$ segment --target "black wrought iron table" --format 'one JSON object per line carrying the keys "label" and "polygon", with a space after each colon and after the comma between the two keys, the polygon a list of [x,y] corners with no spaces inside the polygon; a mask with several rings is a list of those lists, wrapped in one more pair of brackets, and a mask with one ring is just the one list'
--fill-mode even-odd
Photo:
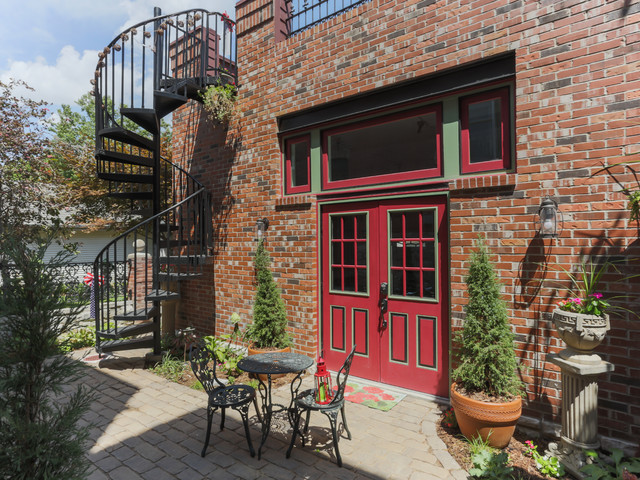
{"label": "black wrought iron table", "polygon": [[[275,405],[279,408],[275,412],[286,410],[289,422],[292,423],[292,410],[295,397],[302,381],[301,376],[304,371],[313,365],[314,360],[306,355],[288,352],[270,352],[244,357],[238,364],[238,368],[246,372],[258,375],[259,383],[258,389],[262,402],[262,437],[260,446],[258,450],[258,459],[261,459],[261,450],[271,429],[271,422],[274,409],[271,393],[272,375],[293,373],[297,374],[290,384],[291,398],[288,408],[282,405]],[[266,385],[259,375],[267,375],[267,383]]]}

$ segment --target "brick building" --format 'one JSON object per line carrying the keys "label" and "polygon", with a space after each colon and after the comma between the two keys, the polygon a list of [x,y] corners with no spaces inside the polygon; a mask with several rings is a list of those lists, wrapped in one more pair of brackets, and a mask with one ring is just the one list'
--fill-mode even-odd
{"label": "brick building", "polygon": [[[266,244],[287,309],[295,350],[314,356],[322,349],[331,367],[338,365],[353,343],[358,344],[352,374],[446,398],[448,394],[452,331],[461,326],[466,298],[464,279],[474,239],[483,233],[496,262],[517,340],[517,353],[528,390],[524,416],[558,424],[560,371],[545,357],[564,348],[553,328],[550,312],[563,295],[540,280],[557,276],[553,265],[572,266],[582,256],[616,256],[627,269],[638,255],[638,223],[630,220],[626,200],[614,178],[597,170],[605,165],[640,158],[640,4],[623,0],[511,1],[371,0],[291,35],[292,22],[310,22],[301,18],[286,19],[304,8],[281,0],[241,0],[236,7],[240,119],[227,128],[207,122],[199,104],[191,102],[174,113],[174,158],[214,194],[215,253],[205,266],[205,276],[182,284],[181,321],[207,333],[228,333],[231,313],[239,313],[245,326],[250,322],[254,290],[252,257],[256,247],[256,220],[267,218]],[[640,319],[627,315],[616,317],[599,352],[616,370],[600,378],[600,434],[635,445],[640,432]],[[558,238],[541,238],[536,221],[541,202],[548,196],[558,202],[564,225]],[[630,307],[637,309],[638,283],[607,283],[605,291],[631,293]],[[619,169],[617,179],[630,186],[633,178]],[[385,287],[388,312],[380,313]]]}

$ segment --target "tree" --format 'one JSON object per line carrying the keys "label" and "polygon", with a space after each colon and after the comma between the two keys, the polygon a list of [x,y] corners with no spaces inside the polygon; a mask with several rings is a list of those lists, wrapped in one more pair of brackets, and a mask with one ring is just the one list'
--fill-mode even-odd
{"label": "tree", "polygon": [[60,354],[59,337],[68,332],[75,326],[80,307],[64,310],[70,294],[63,278],[56,272],[68,262],[68,253],[61,252],[48,262],[43,261],[44,254],[51,240],[50,236],[33,248],[27,247],[23,240],[6,236],[0,246],[16,268],[17,274],[5,280],[0,305],[0,406],[0,479],[83,479],[87,469],[84,444],[88,434],[88,427],[78,427],[79,420],[93,399],[81,385],[63,401],[60,396],[65,385],[81,377],[82,367],[77,361]]}
{"label": "tree", "polygon": [[[66,205],[72,207],[73,214],[71,218],[75,223],[80,223],[90,228],[101,228],[106,225],[117,226],[128,223],[130,206],[128,201],[115,199],[108,196],[108,183],[96,176],[96,162],[94,158],[95,144],[95,98],[88,93],[80,97],[75,103],[79,107],[79,111],[74,111],[71,106],[64,104],[57,112],[58,120],[50,124],[50,131],[52,135],[53,167],[66,186]],[[169,124],[163,121],[161,125],[161,156],[170,161],[171,129]],[[125,118],[122,125],[129,130],[144,136],[150,135],[146,131],[131,121]]]}
{"label": "tree", "polygon": [[255,348],[285,348],[291,344],[286,328],[287,323],[285,306],[270,269],[270,257],[264,246],[264,240],[261,239],[256,252],[254,262],[256,271],[257,285],[253,310],[253,323],[247,331],[247,337],[253,341]]}
{"label": "tree", "polygon": [[14,89],[22,87],[32,90],[25,82],[12,80],[8,83],[0,82],[0,213],[0,240],[10,233],[27,240],[38,236],[41,225],[50,225],[59,219],[59,212],[56,197],[59,192],[56,171],[52,168],[50,143],[46,134],[46,123],[49,113],[45,102],[35,101],[15,95]]}

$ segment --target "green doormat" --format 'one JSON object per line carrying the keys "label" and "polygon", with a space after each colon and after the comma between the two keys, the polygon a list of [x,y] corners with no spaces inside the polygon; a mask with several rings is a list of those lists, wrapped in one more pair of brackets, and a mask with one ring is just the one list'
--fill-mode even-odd
{"label": "green doormat", "polygon": [[348,401],[364,405],[372,408],[384,411],[388,411],[401,401],[406,395],[404,394],[388,392],[381,388],[373,386],[360,386],[358,383],[348,382],[345,388],[344,398]]}

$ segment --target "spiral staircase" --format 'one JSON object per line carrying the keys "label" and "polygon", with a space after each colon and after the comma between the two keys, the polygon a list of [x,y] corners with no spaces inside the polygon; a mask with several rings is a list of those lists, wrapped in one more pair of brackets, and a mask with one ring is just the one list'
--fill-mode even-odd
{"label": "spiral staircase", "polygon": [[226,15],[197,9],[165,15],[156,7],[153,18],[135,25],[119,35],[101,52],[92,83],[95,106],[97,176],[109,182],[109,195],[127,202],[140,222],[117,237],[102,249],[95,260],[91,310],[96,322],[96,350],[100,353],[151,347],[156,355],[161,351],[161,302],[178,299],[180,281],[201,275],[203,264],[213,244],[210,196],[204,187],[184,169],[161,156],[161,120],[176,109],[191,100],[200,100],[200,93],[206,86],[236,81],[235,24]]}

